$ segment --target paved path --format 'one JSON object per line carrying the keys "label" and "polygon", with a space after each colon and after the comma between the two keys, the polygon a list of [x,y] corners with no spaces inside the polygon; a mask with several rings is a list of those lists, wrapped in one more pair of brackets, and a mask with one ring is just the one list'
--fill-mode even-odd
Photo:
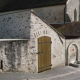
{"label": "paved path", "polygon": [[[60,78],[62,78],[67,76],[72,75],[76,73],[80,73],[80,68],[76,68],[68,66],[64,67],[61,67],[53,69],[48,70],[40,73],[30,73],[16,72],[12,73],[14,72],[2,73],[0,73],[0,80],[59,80],[57,79],[61,80],[65,80]],[[69,80],[68,78],[67,80]],[[79,80],[80,80],[80,79],[79,78]]]}
{"label": "paved path", "polygon": [[63,75],[55,78],[47,79],[50,80],[80,80],[80,71],[76,71],[74,72],[69,74]]}

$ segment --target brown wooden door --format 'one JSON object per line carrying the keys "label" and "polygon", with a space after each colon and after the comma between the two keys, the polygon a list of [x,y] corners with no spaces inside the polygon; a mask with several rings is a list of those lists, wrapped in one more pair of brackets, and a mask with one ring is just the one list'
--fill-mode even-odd
{"label": "brown wooden door", "polygon": [[51,38],[46,36],[44,36],[39,38],[38,39],[38,72],[40,72],[51,68]]}

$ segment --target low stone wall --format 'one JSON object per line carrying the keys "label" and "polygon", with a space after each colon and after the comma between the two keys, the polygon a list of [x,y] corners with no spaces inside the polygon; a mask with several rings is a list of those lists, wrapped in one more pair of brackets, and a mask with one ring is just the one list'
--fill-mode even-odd
{"label": "low stone wall", "polygon": [[28,56],[27,49],[27,45],[28,41],[22,41],[24,40],[20,41],[10,41],[0,42],[0,60],[2,60],[2,64],[0,64],[4,67],[2,67],[3,71],[26,71],[26,68],[27,64],[26,66],[27,58],[27,54]]}

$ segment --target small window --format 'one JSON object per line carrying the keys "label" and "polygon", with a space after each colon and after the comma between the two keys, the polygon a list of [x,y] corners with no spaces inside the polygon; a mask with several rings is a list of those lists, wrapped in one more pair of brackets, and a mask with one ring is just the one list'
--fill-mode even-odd
{"label": "small window", "polygon": [[4,70],[3,69],[3,60],[0,60],[0,69]]}
{"label": "small window", "polygon": [[77,12],[75,8],[74,13],[74,21],[77,21]]}

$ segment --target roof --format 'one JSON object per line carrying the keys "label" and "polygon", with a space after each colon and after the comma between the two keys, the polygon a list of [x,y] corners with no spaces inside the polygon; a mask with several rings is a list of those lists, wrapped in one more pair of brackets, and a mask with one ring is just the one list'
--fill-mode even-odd
{"label": "roof", "polygon": [[[11,0],[12,1],[10,2],[4,3],[6,4],[2,7],[1,8],[0,12],[10,11],[15,10],[27,9],[34,8],[43,7],[48,6],[52,6],[61,4],[65,4],[67,0]],[[7,1],[11,1],[9,0],[7,0]]]}
{"label": "roof", "polygon": [[68,23],[61,26],[56,27],[53,25],[53,28],[54,26],[57,30],[57,31],[67,38],[75,38],[80,37],[80,22],[71,22],[73,23]]}

